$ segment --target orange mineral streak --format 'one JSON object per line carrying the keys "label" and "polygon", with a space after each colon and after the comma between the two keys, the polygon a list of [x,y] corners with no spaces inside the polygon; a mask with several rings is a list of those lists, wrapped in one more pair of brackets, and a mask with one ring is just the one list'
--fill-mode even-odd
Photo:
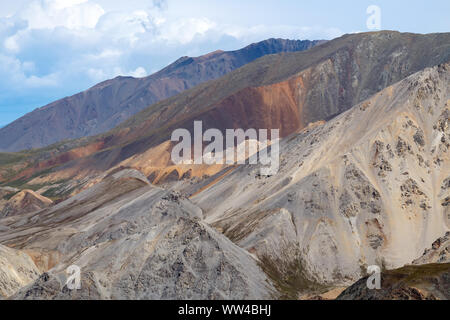
{"label": "orange mineral streak", "polygon": [[[41,171],[70,162],[71,161],[86,157],[102,149],[104,145],[104,141],[97,141],[97,142],[78,148],[69,151],[61,154],[58,154],[48,160],[42,161],[33,166],[26,169],[20,172],[14,179],[28,178]],[[68,171],[74,172],[80,170],[68,169]],[[63,176],[65,175],[60,173],[55,176]],[[49,175],[54,175],[53,173]]]}
{"label": "orange mineral streak", "polygon": [[24,249],[24,252],[28,254],[31,258],[38,269],[42,272],[46,272],[48,271],[58,264],[60,260],[60,253],[55,251],[47,252],[40,250]]}
{"label": "orange mineral streak", "polygon": [[172,162],[171,157],[171,153],[174,143],[170,141],[167,141],[155,147],[150,149],[143,153],[129,158],[122,162],[117,167],[127,167],[137,169],[147,176],[152,184],[159,184],[164,182],[186,178],[202,177],[206,175],[213,175],[222,170],[226,166],[222,165],[195,165],[191,164],[187,165],[177,165]]}
{"label": "orange mineral streak", "polygon": [[303,118],[302,112],[303,108],[303,97],[300,92],[304,91],[303,79],[299,76],[276,84],[266,86],[246,88],[230,96],[223,100],[215,107],[206,111],[195,119],[203,121],[205,127],[212,128],[217,128],[223,130],[231,128],[254,129],[280,129],[280,137],[284,137],[304,127],[307,123]]}
{"label": "orange mineral streak", "polygon": [[189,197],[191,198],[199,194],[213,186],[222,180],[228,175],[234,171],[235,167],[232,167],[227,170],[221,175],[205,186],[200,189],[196,192]]}
{"label": "orange mineral streak", "polygon": [[[202,121],[204,131],[210,128],[216,128],[221,130],[241,128],[245,130],[252,128],[257,129],[280,129],[280,138],[285,137],[306,127],[311,121],[304,112],[304,107],[311,70],[306,70],[293,77],[278,83],[257,87],[249,87],[241,90],[229,96],[214,106],[206,107],[202,110],[190,110],[193,106],[185,105],[181,111],[173,113],[172,106],[151,115],[142,123],[121,129],[99,138],[93,143],[69,151],[42,162],[21,172],[19,177],[29,177],[38,172],[46,169],[55,167],[54,171],[46,174],[44,180],[53,181],[59,179],[76,178],[80,179],[87,175],[104,172],[115,167],[123,166],[137,169],[143,172],[149,178],[152,183],[162,183],[169,180],[198,177],[216,174],[227,166],[221,165],[176,165],[172,163],[170,158],[173,145],[169,140],[171,131],[180,128],[185,128],[192,132],[194,121]],[[154,131],[153,127],[159,128],[160,123],[166,123],[165,127]]]}
{"label": "orange mineral streak", "polygon": [[47,161],[39,163],[38,166],[41,169],[51,167],[57,165],[63,164],[79,158],[85,157],[89,155],[102,149],[104,145],[103,141],[100,141],[89,145],[74,149],[60,155],[56,156],[56,158],[51,159]]}

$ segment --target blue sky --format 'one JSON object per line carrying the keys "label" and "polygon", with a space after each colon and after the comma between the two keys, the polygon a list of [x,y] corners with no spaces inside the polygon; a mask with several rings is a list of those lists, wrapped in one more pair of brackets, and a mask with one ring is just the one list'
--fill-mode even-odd
{"label": "blue sky", "polygon": [[377,5],[381,10],[381,28],[385,29],[421,33],[450,32],[450,0],[419,1],[415,0],[376,1],[352,0],[331,1],[319,0],[310,1],[292,0],[138,0],[1,0],[0,9],[0,100],[0,127],[30,111],[57,99],[82,91],[99,82],[119,75],[144,76],[151,74],[184,55],[195,56],[219,49],[228,50],[238,49],[250,43],[273,37],[297,39],[331,39],[346,33],[368,31],[366,23],[368,16],[366,9],[371,5]]}

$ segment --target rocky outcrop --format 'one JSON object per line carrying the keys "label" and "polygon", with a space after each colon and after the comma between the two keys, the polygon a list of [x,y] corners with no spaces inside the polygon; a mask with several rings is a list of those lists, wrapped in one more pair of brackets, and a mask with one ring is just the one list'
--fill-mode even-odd
{"label": "rocky outcrop", "polygon": [[447,232],[445,236],[438,239],[432,244],[431,248],[425,250],[421,257],[413,261],[413,264],[418,265],[434,263],[450,263],[450,232]]}
{"label": "rocky outcrop", "polygon": [[31,190],[21,190],[23,191],[16,190],[5,195],[0,201],[0,218],[2,218],[18,214],[23,214],[41,210],[48,207],[53,204],[53,201]]}
{"label": "rocky outcrop", "polygon": [[67,276],[63,268],[68,264],[63,264],[44,274],[33,284],[24,288],[12,298],[17,299],[167,299],[175,300],[188,299],[270,299],[270,285],[266,277],[250,255],[204,224],[190,220],[180,219],[175,221],[169,226],[165,225],[165,231],[156,238],[149,232],[137,233],[127,238],[118,239],[112,243],[104,243],[77,256],[70,262],[81,267],[81,289],[72,291],[66,286]]}
{"label": "rocky outcrop", "polygon": [[39,277],[39,272],[32,259],[26,253],[0,245],[0,300],[6,298],[12,295],[21,288],[27,285]]}
{"label": "rocky outcrop", "polygon": [[450,264],[446,264],[432,264],[416,266],[408,266],[395,270],[382,272],[381,277],[381,290],[369,289],[367,285],[367,277],[362,279],[342,292],[342,294],[338,296],[337,300],[450,300]]}
{"label": "rocky outcrop", "polygon": [[381,288],[376,290],[369,289],[367,285],[368,276],[363,278],[342,292],[337,298],[339,300],[437,300],[441,299],[446,300],[450,299],[450,261],[449,257],[450,247],[450,232],[447,232],[445,236],[438,239],[433,243],[431,248],[426,249],[421,257],[413,261],[412,264],[396,270],[391,270],[382,272],[381,277]]}
{"label": "rocky outcrop", "polygon": [[[202,211],[181,194],[150,186],[143,175],[134,170],[127,169],[110,173],[100,183],[70,199],[37,214],[28,214],[20,218],[12,217],[0,221],[9,230],[0,232],[0,241],[27,251],[36,260],[43,261],[53,259],[52,265],[40,265],[44,272],[36,281],[20,290],[13,298],[18,299],[260,299],[269,298],[273,290],[271,283],[258,265],[257,260],[247,252],[201,221],[203,217]],[[66,286],[67,277],[66,270],[71,264],[81,268],[81,289],[72,291]]]}

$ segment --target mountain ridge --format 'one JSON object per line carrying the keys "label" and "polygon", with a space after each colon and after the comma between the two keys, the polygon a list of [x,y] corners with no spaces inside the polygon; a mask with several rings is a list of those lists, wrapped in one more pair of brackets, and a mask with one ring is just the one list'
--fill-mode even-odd
{"label": "mountain ridge", "polygon": [[324,42],[319,40],[312,41],[304,40],[269,39],[248,46],[240,50],[228,51],[217,51],[198,57],[183,57],[159,71],[147,77],[141,78],[125,77],[121,76],[101,82],[82,92],[53,102],[31,112],[0,129],[0,151],[16,151],[47,146],[62,140],[78,138],[99,134],[112,128],[144,108],[156,102],[170,97],[206,81],[218,78],[235,69],[264,55],[293,50],[305,50]]}
{"label": "mountain ridge", "polygon": [[384,88],[426,67],[450,60],[450,33],[423,35],[385,31],[381,32],[346,35],[306,51],[265,56],[234,71],[219,79],[207,82],[171,98],[152,105],[109,132],[93,137],[75,140],[15,156],[19,158],[13,167],[9,164],[0,168],[0,183],[5,186],[32,188],[50,187],[61,184],[61,190],[73,190],[91,185],[105,171],[122,166],[135,168],[141,171],[154,182],[163,183],[166,179],[201,178],[205,175],[213,175],[222,170],[224,166],[175,166],[170,160],[171,145],[170,138],[171,132],[178,128],[186,128],[191,131],[194,120],[202,120],[205,130],[209,128],[280,129],[282,138],[303,129],[311,123],[329,120]]}

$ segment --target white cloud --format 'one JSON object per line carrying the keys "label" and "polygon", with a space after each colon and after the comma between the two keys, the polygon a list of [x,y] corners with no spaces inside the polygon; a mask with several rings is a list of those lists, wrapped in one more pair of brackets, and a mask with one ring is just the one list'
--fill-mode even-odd
{"label": "white cloud", "polygon": [[[70,29],[85,28],[94,28],[99,19],[105,12],[102,7],[97,4],[89,2],[86,0],[45,0],[46,4],[42,7],[44,11],[44,15],[53,25],[53,27],[58,26],[63,26]],[[43,22],[38,20],[35,27],[40,28]]]}
{"label": "white cloud", "polygon": [[8,87],[17,86],[20,92],[22,89],[31,88],[54,87],[58,85],[59,79],[59,73],[51,73],[41,77],[29,73],[34,71],[35,67],[33,62],[26,61],[22,63],[20,60],[12,57],[0,54],[0,73],[2,76],[0,79],[0,87]]}
{"label": "white cloud", "polygon": [[206,18],[188,18],[171,22],[164,24],[158,39],[164,40],[170,42],[177,42],[183,44],[189,43],[197,36],[203,36],[209,31],[216,29],[219,34],[224,31],[219,31],[219,29],[215,23]]}
{"label": "white cloud", "polygon": [[87,0],[35,0],[19,12],[17,16],[27,21],[30,29],[51,29],[57,27],[65,27],[69,29],[88,28],[93,28],[96,24],[101,16],[105,13],[102,7],[94,3]]}
{"label": "white cloud", "polygon": [[60,77],[60,73],[52,73],[41,77],[33,75],[29,77],[25,78],[25,82],[24,83],[25,87],[33,88],[52,87],[57,87],[59,82]]}
{"label": "white cloud", "polygon": [[88,0],[45,0],[45,2],[47,5],[47,6],[55,8],[57,10],[65,9],[66,8],[73,7],[73,6],[88,2]]}
{"label": "white cloud", "polygon": [[123,54],[123,52],[117,49],[106,49],[100,52],[101,53],[93,54],[91,53],[86,55],[86,59],[87,58],[91,60],[98,60],[103,61],[106,59],[115,59],[119,57]]}
{"label": "white cloud", "polygon": [[114,78],[118,76],[130,76],[138,78],[144,77],[148,75],[147,71],[143,67],[139,67],[134,70],[127,71],[123,71],[120,67],[113,67],[109,69],[88,68],[87,72],[87,76],[95,82],[99,82],[107,79]]}
{"label": "white cloud", "polygon": [[109,10],[104,0],[32,0],[17,13],[7,17],[0,17],[0,90],[2,97],[31,96],[52,92],[46,96],[59,97],[85,89],[98,82],[121,75],[126,76],[143,77],[159,69],[183,55],[199,55],[218,49],[235,48],[271,37],[295,38],[299,39],[312,38],[331,38],[342,34],[339,30],[328,28],[313,28],[293,26],[277,26],[257,25],[249,27],[223,24],[198,14],[181,18],[172,16],[167,1],[156,0],[146,1],[146,5],[136,6],[137,0],[128,0],[131,5],[121,5],[122,10]]}
{"label": "white cloud", "polygon": [[129,75],[133,77],[139,78],[147,76],[147,74],[146,70],[142,67],[139,67],[135,70],[130,72]]}
{"label": "white cloud", "polygon": [[8,50],[14,52],[18,52],[19,50],[19,45],[18,45],[16,40],[14,36],[13,36],[6,38],[4,42],[4,47]]}
{"label": "white cloud", "polygon": [[111,12],[104,15],[100,18],[96,27],[97,31],[104,35],[109,35],[110,40],[118,42],[120,41],[124,41],[128,43],[128,45],[133,46],[139,39],[139,35],[147,33],[153,33],[156,29],[157,25],[147,13],[143,11],[136,11],[131,13],[115,12]]}

